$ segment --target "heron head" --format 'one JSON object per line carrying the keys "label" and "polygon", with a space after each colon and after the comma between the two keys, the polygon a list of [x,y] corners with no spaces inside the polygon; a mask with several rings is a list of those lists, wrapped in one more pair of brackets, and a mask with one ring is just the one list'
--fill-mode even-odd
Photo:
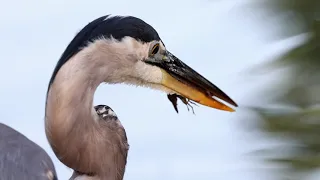
{"label": "heron head", "polygon": [[222,110],[233,112],[234,109],[226,105],[219,100],[225,101],[236,107],[237,105],[229,96],[208,80],[192,68],[178,58],[167,49],[161,40],[154,40],[148,43],[147,54],[146,58],[142,59],[142,62],[149,66],[156,68],[161,72],[160,77],[154,78],[153,83],[163,88],[168,94],[169,99],[175,107],[176,111],[178,111],[172,96],[169,95],[176,95],[187,105],[189,100],[203,105],[217,109]]}
{"label": "heron head", "polygon": [[[169,99],[174,105],[176,110],[175,100],[177,96],[187,104],[190,101],[198,103],[210,107],[231,112],[235,110],[221,102],[221,100],[234,106],[238,106],[229,96],[200,74],[183,62],[167,49],[157,32],[153,27],[142,20],[138,18],[130,16],[123,17],[121,16],[111,16],[107,15],[99,18],[91,22],[81,30],[68,46],[57,65],[55,73],[63,63],[86,47],[94,49],[91,54],[85,54],[82,56],[99,57],[101,61],[92,64],[103,64],[98,69],[104,69],[108,73],[107,77],[103,77],[107,83],[127,83],[151,87],[165,91],[168,95]],[[91,42],[88,47],[86,42]]]}
{"label": "heron head", "polygon": [[174,97],[179,97],[186,104],[191,101],[210,107],[231,112],[235,110],[220,101],[220,99],[234,106],[238,106],[229,96],[200,74],[183,62],[167,49],[156,30],[150,25],[140,19],[133,17],[124,17],[117,19],[117,17],[110,17],[105,20],[109,22],[110,26],[115,21],[118,26],[114,30],[120,30],[120,33],[115,31],[111,34],[112,39],[118,39],[114,41],[115,46],[120,47],[118,51],[123,53],[125,57],[119,59],[123,59],[130,57],[134,63],[130,65],[129,69],[124,70],[121,72],[126,72],[126,78],[122,79],[132,84],[147,86],[165,91],[168,95],[169,99],[173,104],[177,112],[178,112],[175,102]]}

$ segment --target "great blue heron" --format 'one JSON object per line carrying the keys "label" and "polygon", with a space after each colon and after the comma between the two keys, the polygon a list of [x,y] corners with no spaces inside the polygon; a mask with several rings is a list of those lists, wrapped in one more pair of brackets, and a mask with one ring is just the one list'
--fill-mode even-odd
{"label": "great blue heron", "polygon": [[110,180],[119,180],[123,178],[126,163],[127,145],[124,131],[113,130],[106,121],[101,121],[93,107],[93,98],[97,87],[102,83],[112,84],[123,83],[147,87],[164,91],[176,109],[176,101],[178,97],[186,104],[190,106],[190,102],[194,102],[217,109],[228,111],[235,111],[214,98],[219,98],[237,107],[234,101],[218,88],[167,50],[163,42],[154,28],[142,20],[132,16],[113,16],[107,15],[96,19],[84,27],[72,40],[62,55],[55,68],[48,87],[45,118],[46,135],[51,146],[58,159],[67,166],[75,170],[76,174],[89,174],[99,179]]}
{"label": "great blue heron", "polygon": [[123,178],[125,170],[127,153],[129,147],[124,129],[111,108],[104,108],[108,115],[99,113],[100,111],[93,107],[93,97],[97,87],[102,83],[114,84],[123,83],[154,88],[165,92],[177,112],[177,98],[187,105],[191,103],[197,103],[214,108],[227,111],[234,111],[233,109],[217,100],[219,98],[237,107],[235,102],[217,87],[168,51],[154,28],[139,18],[128,16],[113,16],[107,15],[99,18],[86,25],[74,38],[63,53],[55,68],[49,83],[46,100],[45,119],[45,127],[47,138],[55,154],[62,163],[74,170],[73,179],[119,180]]}

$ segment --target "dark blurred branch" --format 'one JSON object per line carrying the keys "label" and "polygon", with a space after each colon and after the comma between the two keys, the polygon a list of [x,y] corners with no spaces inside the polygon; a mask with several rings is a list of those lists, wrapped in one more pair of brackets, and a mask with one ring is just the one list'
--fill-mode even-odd
{"label": "dark blurred branch", "polygon": [[284,165],[287,169],[285,176],[293,179],[298,174],[300,174],[300,179],[304,179],[306,172],[311,172],[320,167],[320,21],[319,17],[320,9],[320,0],[269,0],[267,1],[261,1],[254,3],[255,7],[259,7],[263,11],[267,10],[272,18],[281,17],[285,14],[290,14],[291,20],[283,24],[276,24],[282,28],[282,34],[286,34],[286,38],[304,33],[308,36],[304,42],[294,48],[291,49],[280,57],[274,60],[271,65],[274,69],[281,67],[285,67],[290,69],[287,75],[288,77],[282,85],[273,86],[273,92],[280,92],[275,98],[271,92],[261,92],[266,96],[270,96],[271,101],[269,105],[281,105],[287,107],[283,109],[260,108],[256,107],[251,109],[259,116],[260,122],[258,128],[273,138],[280,139],[287,142],[284,149],[290,149],[287,154],[277,155],[272,151],[267,151],[274,155],[266,160],[276,163]]}

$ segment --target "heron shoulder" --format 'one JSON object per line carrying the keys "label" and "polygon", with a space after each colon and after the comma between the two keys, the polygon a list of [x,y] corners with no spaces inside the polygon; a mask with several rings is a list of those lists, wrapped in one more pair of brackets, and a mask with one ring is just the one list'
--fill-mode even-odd
{"label": "heron shoulder", "polygon": [[103,123],[110,129],[114,131],[118,135],[121,140],[122,141],[118,141],[124,143],[121,145],[125,147],[121,149],[123,149],[126,151],[124,152],[125,154],[128,152],[126,152],[129,148],[129,146],[125,129],[124,128],[115,112],[112,109],[112,108],[106,105],[97,105],[94,107],[97,113],[100,118],[100,120],[102,120],[107,123]]}

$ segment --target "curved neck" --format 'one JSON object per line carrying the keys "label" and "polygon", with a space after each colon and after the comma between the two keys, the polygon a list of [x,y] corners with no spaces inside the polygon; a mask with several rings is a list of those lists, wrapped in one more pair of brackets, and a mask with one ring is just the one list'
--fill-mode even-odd
{"label": "curved neck", "polygon": [[122,180],[126,163],[126,157],[123,159],[121,149],[115,149],[113,144],[120,143],[118,139],[114,139],[114,131],[111,132],[107,124],[101,122],[93,107],[93,99],[96,89],[105,79],[107,69],[101,70],[101,60],[91,59],[86,56],[89,53],[84,49],[79,53],[68,61],[64,65],[59,71],[49,89],[47,99],[45,121],[45,126],[47,138],[54,152],[60,161],[67,166],[77,171],[85,173],[94,173],[106,180]]}
{"label": "curved neck", "polygon": [[91,135],[88,133],[95,131],[97,128],[97,122],[94,120],[99,117],[93,111],[93,98],[96,89],[100,83],[99,81],[91,79],[85,76],[89,73],[89,69],[82,69],[78,58],[74,57],[67,62],[59,71],[55,78],[55,81],[52,83],[48,92],[46,107],[45,125],[46,133],[49,142],[58,159],[71,168],[82,168],[77,166],[74,163],[78,161],[73,154],[77,154],[77,156],[84,156],[83,149],[86,141],[85,136]]}

